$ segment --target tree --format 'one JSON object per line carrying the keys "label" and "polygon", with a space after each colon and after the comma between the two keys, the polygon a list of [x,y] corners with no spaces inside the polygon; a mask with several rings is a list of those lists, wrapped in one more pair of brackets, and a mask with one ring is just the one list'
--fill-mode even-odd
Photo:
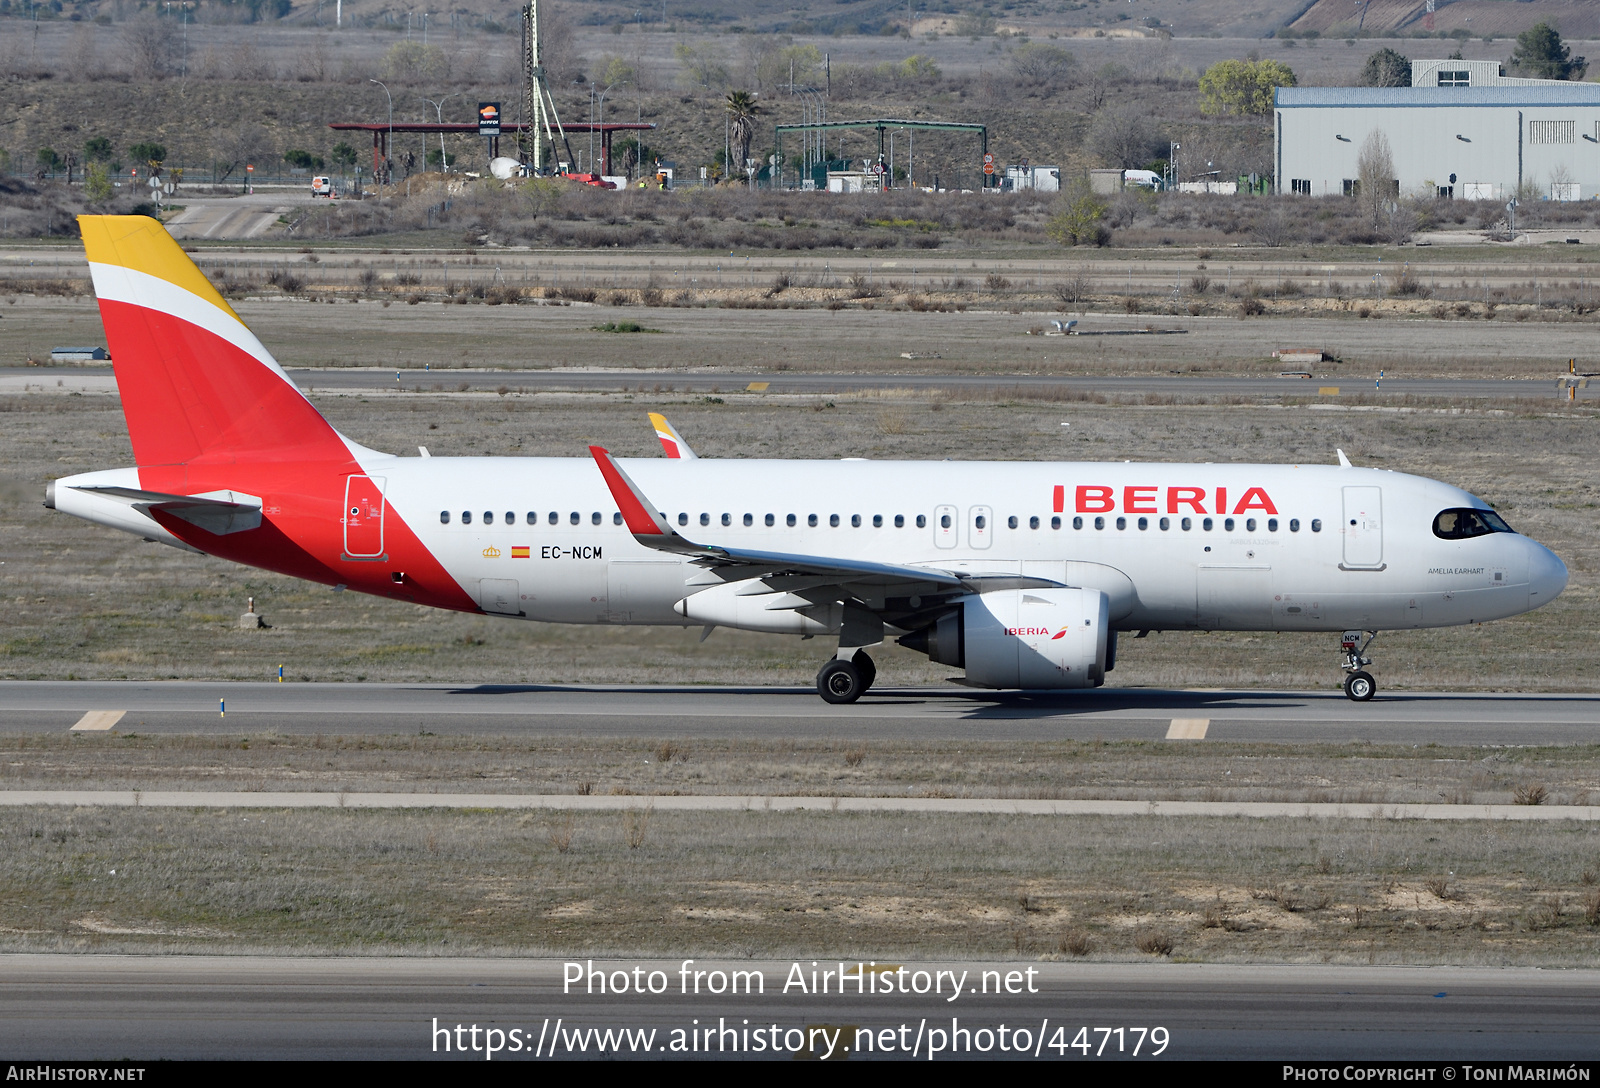
{"label": "tree", "polygon": [[1508,62],[1508,68],[1517,74],[1537,78],[1564,80],[1579,80],[1584,76],[1587,66],[1585,57],[1571,57],[1570,48],[1562,42],[1558,30],[1547,22],[1541,21],[1519,35],[1512,55]]}
{"label": "tree", "polygon": [[739,153],[737,164],[742,171],[744,162],[749,159],[750,146],[755,133],[755,118],[761,111],[752,92],[737,89],[727,95],[725,109],[731,125],[733,141]]}
{"label": "tree", "polygon": [[1094,119],[1087,138],[1087,146],[1105,165],[1124,169],[1141,168],[1156,154],[1165,149],[1166,143],[1149,119],[1129,108],[1102,110]]}
{"label": "tree", "polygon": [[1055,87],[1066,81],[1077,67],[1077,57],[1072,53],[1060,47],[1040,42],[1029,42],[1012,51],[1006,61],[1013,75],[1019,82],[1046,87]]}
{"label": "tree", "polygon": [[113,153],[113,147],[111,141],[105,137],[93,137],[85,142],[84,151],[85,160],[89,162],[101,162],[108,161]]}
{"label": "tree", "polygon": [[1277,87],[1292,87],[1297,85],[1296,75],[1288,66],[1273,60],[1244,61],[1240,60],[1226,60],[1213,65],[1199,78],[1202,113],[1259,116],[1269,116],[1274,110],[1274,92]]}
{"label": "tree", "polygon": [[323,168],[325,162],[322,158],[302,149],[289,149],[284,154],[283,158],[291,167],[306,170]]}
{"label": "tree", "polygon": [[1365,139],[1358,155],[1357,171],[1359,188],[1354,194],[1364,214],[1370,213],[1375,227],[1379,224],[1386,206],[1398,195],[1398,189],[1391,147],[1386,135],[1380,130],[1373,130]]}
{"label": "tree", "polygon": [[36,156],[38,167],[38,175],[41,176],[56,172],[61,168],[63,161],[58,153],[50,147],[43,147],[38,149]]}
{"label": "tree", "polygon": [[1069,246],[1088,243],[1100,246],[1108,242],[1110,233],[1102,222],[1108,207],[1089,187],[1086,179],[1080,178],[1058,198],[1055,212],[1046,225],[1046,235],[1059,244]]}
{"label": "tree", "polygon": [[145,141],[136,144],[129,148],[129,157],[142,164],[147,163],[159,164],[165,161],[167,157],[167,150],[164,146],[152,141]]}
{"label": "tree", "polygon": [[440,47],[411,40],[395,42],[385,54],[380,70],[385,80],[409,83],[437,83],[449,77],[449,58]]}
{"label": "tree", "polygon": [[104,161],[90,161],[85,172],[85,193],[90,204],[104,204],[110,201],[114,191],[110,176],[110,171]]}
{"label": "tree", "polygon": [[330,156],[332,162],[339,167],[341,175],[357,161],[358,154],[353,146],[342,142],[333,147]]}
{"label": "tree", "polygon": [[674,45],[674,55],[682,67],[681,78],[687,86],[704,88],[708,90],[726,85],[730,78],[724,54],[720,48],[710,43],[698,42],[692,45],[680,42]]}
{"label": "tree", "polygon": [[605,59],[599,66],[595,81],[603,87],[635,82],[636,72],[635,67],[622,57],[613,55]]}
{"label": "tree", "polygon": [[1384,48],[1372,54],[1367,58],[1358,81],[1360,86],[1377,87],[1403,87],[1411,85],[1412,66],[1410,59],[1390,48]]}

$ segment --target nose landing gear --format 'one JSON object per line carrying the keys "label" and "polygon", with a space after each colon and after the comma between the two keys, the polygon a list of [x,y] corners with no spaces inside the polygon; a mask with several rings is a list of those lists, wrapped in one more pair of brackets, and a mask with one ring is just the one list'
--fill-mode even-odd
{"label": "nose landing gear", "polygon": [[1345,631],[1341,640],[1343,655],[1342,667],[1347,674],[1343,684],[1345,695],[1353,701],[1370,701],[1374,696],[1377,686],[1374,677],[1361,667],[1372,664],[1372,660],[1365,656],[1365,652],[1378,635],[1375,630],[1363,641],[1363,631]]}

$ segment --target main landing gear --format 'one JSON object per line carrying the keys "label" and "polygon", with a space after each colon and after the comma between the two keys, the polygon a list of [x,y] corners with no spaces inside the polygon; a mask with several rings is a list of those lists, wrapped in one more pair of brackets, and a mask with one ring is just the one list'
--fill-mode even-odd
{"label": "main landing gear", "polygon": [[1375,678],[1361,667],[1372,664],[1372,660],[1364,655],[1367,649],[1379,634],[1375,630],[1363,641],[1363,631],[1345,631],[1341,640],[1343,655],[1342,667],[1347,674],[1343,684],[1344,692],[1349,699],[1360,702],[1371,701],[1377,689]]}
{"label": "main landing gear", "polygon": [[845,704],[855,702],[870,688],[877,675],[876,665],[865,651],[857,650],[849,659],[833,658],[824,664],[817,675],[818,694],[826,701],[832,704]]}

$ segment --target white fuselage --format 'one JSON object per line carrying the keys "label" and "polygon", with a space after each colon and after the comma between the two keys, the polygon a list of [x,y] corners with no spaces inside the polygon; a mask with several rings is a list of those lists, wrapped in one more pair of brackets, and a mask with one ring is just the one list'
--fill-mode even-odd
{"label": "white fuselage", "polygon": [[[1396,472],[1339,467],[1207,464],[702,460],[620,462],[683,537],[708,545],[939,568],[977,575],[1022,575],[1102,589],[1111,597],[1111,620],[1118,629],[1369,630],[1450,626],[1512,616],[1547,603],[1565,587],[1566,567],[1547,548],[1517,533],[1498,533],[1462,540],[1439,539],[1431,529],[1439,510],[1485,505],[1459,487]],[[576,458],[363,458],[363,468],[382,483],[387,502],[483,610],[551,622],[686,624],[679,602],[707,586],[701,567],[638,544],[625,526],[594,462]]]}

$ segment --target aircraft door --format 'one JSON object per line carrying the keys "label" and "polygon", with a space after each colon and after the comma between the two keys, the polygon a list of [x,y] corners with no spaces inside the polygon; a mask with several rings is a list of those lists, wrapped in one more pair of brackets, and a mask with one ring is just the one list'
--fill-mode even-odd
{"label": "aircraft door", "polygon": [[1343,504],[1344,518],[1342,529],[1344,535],[1343,566],[1347,569],[1383,569],[1383,553],[1381,488],[1370,486],[1348,486],[1343,488]]}
{"label": "aircraft door", "polygon": [[953,548],[958,544],[959,530],[957,520],[959,516],[957,507],[950,505],[940,505],[935,508],[934,517],[934,542],[938,548]]}
{"label": "aircraft door", "polygon": [[968,535],[969,545],[976,549],[984,549],[989,547],[992,541],[994,527],[992,509],[986,506],[973,506],[969,512],[969,524]]}
{"label": "aircraft door", "polygon": [[343,516],[344,553],[346,558],[376,559],[382,557],[384,550],[383,522],[385,506],[384,491],[387,478],[352,475],[347,478]]}

